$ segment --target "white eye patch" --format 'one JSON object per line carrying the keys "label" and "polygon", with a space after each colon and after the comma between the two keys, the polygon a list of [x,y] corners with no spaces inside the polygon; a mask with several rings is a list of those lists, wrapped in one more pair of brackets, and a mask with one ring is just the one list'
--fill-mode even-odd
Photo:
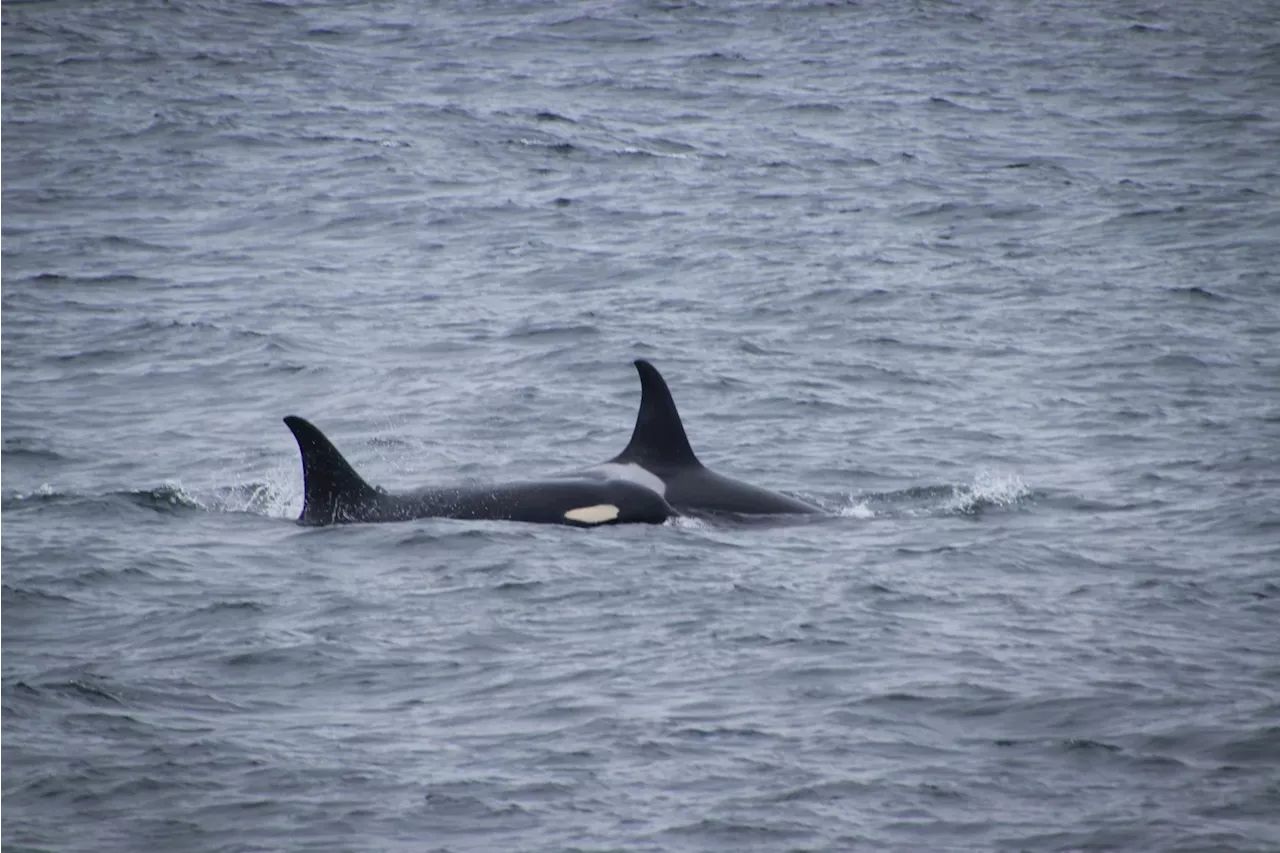
{"label": "white eye patch", "polygon": [[564,519],[585,524],[600,524],[615,520],[619,515],[619,509],[616,505],[608,504],[598,504],[569,510],[564,513]]}

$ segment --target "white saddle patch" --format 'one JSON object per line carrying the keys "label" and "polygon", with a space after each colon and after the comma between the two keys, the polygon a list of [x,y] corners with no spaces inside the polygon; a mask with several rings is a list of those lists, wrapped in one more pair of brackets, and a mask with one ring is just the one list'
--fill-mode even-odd
{"label": "white saddle patch", "polygon": [[564,513],[565,519],[585,524],[600,524],[615,520],[619,515],[619,509],[616,505],[608,504],[598,504],[569,510]]}
{"label": "white saddle patch", "polygon": [[599,476],[605,479],[617,479],[624,480],[637,484],[665,497],[666,485],[664,481],[656,475],[635,463],[617,463],[612,462],[594,466],[583,473]]}

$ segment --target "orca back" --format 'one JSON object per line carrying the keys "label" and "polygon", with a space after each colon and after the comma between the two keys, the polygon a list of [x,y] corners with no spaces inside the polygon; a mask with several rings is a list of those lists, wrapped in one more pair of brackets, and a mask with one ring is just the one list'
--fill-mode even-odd
{"label": "orca back", "polygon": [[341,523],[402,521],[431,517],[524,521],[586,527],[627,523],[662,523],[676,513],[659,493],[626,480],[590,477],[427,488],[408,493],[391,494],[371,486],[360,477],[320,429],[296,415],[283,419],[297,440],[302,457],[305,500],[299,523],[318,526]]}

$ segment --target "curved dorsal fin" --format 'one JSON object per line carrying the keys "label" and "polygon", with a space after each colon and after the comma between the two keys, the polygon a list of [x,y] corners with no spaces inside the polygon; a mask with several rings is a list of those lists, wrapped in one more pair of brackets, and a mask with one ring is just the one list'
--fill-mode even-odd
{"label": "curved dorsal fin", "polygon": [[304,481],[304,506],[299,521],[304,524],[319,525],[358,520],[362,506],[377,499],[379,492],[363,480],[322,432],[305,419],[295,416],[288,416],[283,419],[296,438],[302,458]]}
{"label": "curved dorsal fin", "polygon": [[640,407],[631,439],[623,452],[612,461],[621,463],[632,462],[668,467],[702,467],[691,448],[669,389],[660,373],[647,361],[638,359],[634,363],[641,379],[642,393]]}

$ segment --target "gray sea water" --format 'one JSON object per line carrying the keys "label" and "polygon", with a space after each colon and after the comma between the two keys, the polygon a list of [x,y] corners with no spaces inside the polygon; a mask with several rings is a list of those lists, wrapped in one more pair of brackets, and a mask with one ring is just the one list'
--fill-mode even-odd
{"label": "gray sea water", "polygon": [[[843,851],[1278,851],[1280,836],[1280,6],[1273,2],[683,2],[45,2],[3,3],[3,848],[16,851]],[[428,521],[302,529],[299,454],[281,416],[313,419],[370,479],[390,488],[536,476],[604,461],[627,443],[638,403],[637,356],[665,372],[697,453],[718,471],[823,503],[831,517],[801,522],[692,521],[587,531],[498,522]]]}

